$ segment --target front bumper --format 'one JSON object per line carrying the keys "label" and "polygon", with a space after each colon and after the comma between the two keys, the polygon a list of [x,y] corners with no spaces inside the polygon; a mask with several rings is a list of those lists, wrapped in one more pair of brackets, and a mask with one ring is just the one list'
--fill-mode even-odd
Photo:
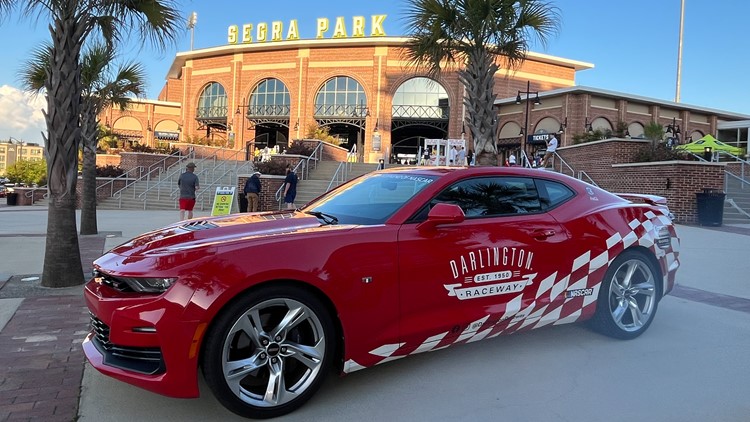
{"label": "front bumper", "polygon": [[186,303],[192,295],[192,290],[178,284],[160,296],[124,294],[91,280],[85,287],[84,296],[92,317],[92,331],[86,338],[83,344],[84,353],[92,366],[104,374],[125,382],[165,396],[184,398],[199,397],[197,373],[200,339],[206,324],[183,319]]}

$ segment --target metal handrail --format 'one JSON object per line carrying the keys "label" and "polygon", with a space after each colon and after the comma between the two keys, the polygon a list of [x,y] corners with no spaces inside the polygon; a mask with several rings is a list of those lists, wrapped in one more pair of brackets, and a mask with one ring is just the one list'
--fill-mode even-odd
{"label": "metal handrail", "polygon": [[[242,150],[234,150],[234,153],[227,158],[221,160],[221,164],[217,164],[219,153],[228,150],[228,148],[220,148],[210,156],[202,159],[195,163],[202,169],[196,174],[197,176],[206,175],[205,179],[216,180],[216,172],[219,167],[226,166],[227,161],[234,161],[234,171],[237,171],[240,161],[243,165],[253,165],[248,161],[236,159],[239,154],[245,152]],[[169,197],[175,199],[179,196],[179,188],[175,182],[173,177],[170,177],[168,185],[170,189]],[[148,189],[139,195],[144,203],[144,210],[147,206],[148,197],[147,195]],[[181,167],[177,167],[176,172],[171,175],[179,177],[182,173]],[[157,191],[157,200],[161,198],[161,187]],[[233,171],[227,168],[224,172],[221,177]],[[213,181],[209,186],[200,188],[202,190],[214,185]],[[213,160],[213,166],[205,165]],[[207,177],[210,171],[211,177]],[[159,184],[165,181],[160,180]],[[177,202],[175,202],[175,207],[177,206]],[[197,203],[197,195],[196,200]]]}
{"label": "metal handrail", "polygon": [[[205,186],[201,186],[200,192],[196,196],[196,203],[201,203],[201,211],[205,210],[205,199],[207,195],[211,199],[211,188],[218,186],[226,186],[226,183],[220,183],[228,174],[230,181],[233,174],[239,174],[240,170],[249,172],[253,170],[252,162],[246,161],[242,161],[241,166],[238,160],[233,168],[229,167],[218,177],[214,177],[212,182]],[[251,167],[248,169],[245,167]]]}
{"label": "metal handrail", "polygon": [[[732,177],[740,181],[741,185],[741,189],[744,189],[745,184],[750,185],[750,181],[749,181],[730,172],[726,170],[724,172],[726,177],[726,175],[727,175]],[[728,181],[725,176],[725,181],[724,192],[728,191]]]}
{"label": "metal handrail", "polygon": [[[147,180],[147,189],[150,178],[150,172],[145,172],[147,173],[141,175],[140,177],[124,187],[113,193],[110,197],[117,199],[118,203],[118,208],[122,208],[122,197],[125,190],[131,187],[144,180]],[[192,150],[185,156],[180,156],[179,160],[174,164],[178,164],[188,159],[193,159],[195,155]],[[136,192],[133,188],[133,198],[135,199]],[[161,180],[162,174],[160,171],[159,176]],[[177,169],[179,169],[179,166],[173,166]],[[165,157],[164,161],[165,160],[170,157]],[[171,156],[175,154],[171,154]]]}
{"label": "metal handrail", "polygon": [[[114,185],[115,181],[123,180],[123,179],[132,181],[130,183],[126,182],[123,189],[128,187],[141,177],[144,173],[143,174],[144,166],[137,166],[99,186],[97,186],[95,191],[98,198],[98,192],[105,187],[108,186],[110,187],[110,197],[114,196]],[[138,176],[134,177],[131,176],[130,172],[135,173],[137,172]]]}
{"label": "metal handrail", "polygon": [[598,187],[599,186],[585,171],[581,170],[578,173],[578,177],[576,177],[580,180],[584,180],[584,176],[588,181],[588,183]]}
{"label": "metal handrail", "polygon": [[41,190],[43,189],[47,191],[47,193],[45,193],[44,197],[45,199],[48,195],[48,185],[43,185],[45,186],[37,187],[33,187],[27,192],[25,192],[24,196],[28,198],[33,198],[33,195],[36,190]]}
{"label": "metal handrail", "polygon": [[528,156],[524,150],[521,150],[520,156],[521,162],[521,166],[525,168],[531,168],[533,167],[530,161]]}
{"label": "metal handrail", "polygon": [[[573,177],[575,177],[576,172],[575,171],[556,151],[552,154],[554,158],[559,158],[560,164],[560,168],[559,172],[562,174],[566,174],[563,171],[563,164],[569,171],[570,169],[571,174],[569,174]],[[554,161],[553,164],[552,168],[554,169]]]}
{"label": "metal handrail", "polygon": [[750,213],[749,213],[740,207],[736,203],[732,198],[726,199],[727,204],[728,203],[736,210],[747,217],[750,218]]}
{"label": "metal handrail", "polygon": [[348,180],[348,176],[352,166],[352,163],[344,161],[340,162],[325,192],[330,191],[334,184],[335,183],[342,183]]}
{"label": "metal handrail", "polygon": [[[307,159],[301,160],[298,163],[292,170],[295,174],[303,176],[298,176],[298,180],[307,180],[309,177],[309,173],[311,165],[309,161],[312,161],[312,167],[317,168],[318,162],[322,161],[323,145],[323,141],[319,141],[319,143]],[[285,183],[283,183],[275,193],[275,198],[279,205],[280,210],[282,207],[282,193]],[[302,171],[298,170],[302,165]]]}

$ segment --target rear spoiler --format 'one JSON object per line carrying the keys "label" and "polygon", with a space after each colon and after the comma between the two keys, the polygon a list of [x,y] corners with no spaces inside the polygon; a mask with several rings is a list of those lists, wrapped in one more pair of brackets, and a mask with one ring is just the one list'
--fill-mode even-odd
{"label": "rear spoiler", "polygon": [[650,205],[659,206],[667,206],[667,199],[661,196],[644,194],[622,193],[613,193],[616,195],[624,199],[628,200],[632,202],[641,203],[645,203]]}

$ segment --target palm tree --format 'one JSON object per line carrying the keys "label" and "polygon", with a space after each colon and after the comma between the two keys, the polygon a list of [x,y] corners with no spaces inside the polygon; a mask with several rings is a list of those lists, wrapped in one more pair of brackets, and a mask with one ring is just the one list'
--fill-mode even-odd
{"label": "palm tree", "polygon": [[89,36],[98,35],[110,46],[120,42],[131,32],[135,32],[144,40],[149,40],[157,47],[166,47],[168,41],[174,40],[183,22],[172,0],[133,1],[129,0],[0,0],[0,19],[18,9],[26,16],[37,15],[39,20],[49,19],[48,28],[52,39],[48,53],[49,61],[44,86],[47,99],[47,107],[44,114],[48,131],[44,136],[47,159],[49,202],[45,255],[41,285],[48,287],[67,287],[84,283],[77,235],[75,212],[75,188],[77,180],[78,152],[81,141],[81,71],[80,54],[85,41]]}
{"label": "palm tree", "polygon": [[[113,73],[112,68],[116,55],[113,49],[102,43],[96,43],[84,52],[81,66],[82,100],[81,106],[82,110],[81,121],[83,157],[83,183],[80,234],[85,235],[97,234],[96,201],[96,150],[100,132],[97,116],[107,107],[117,107],[124,111],[132,97],[143,95],[146,76],[141,64],[131,63],[122,65]],[[43,90],[46,71],[49,61],[49,46],[33,50],[31,59],[27,61],[21,72],[21,80],[25,89],[33,93],[38,93]]]}
{"label": "palm tree", "polygon": [[495,76],[501,64],[513,69],[520,67],[526,57],[530,37],[535,36],[544,45],[547,38],[558,31],[559,9],[547,2],[536,0],[407,0],[406,20],[412,28],[405,52],[407,58],[416,68],[425,70],[430,76],[437,77],[443,68],[457,68],[458,76],[466,91],[464,102],[467,112],[465,123],[470,128],[478,165],[497,165],[497,153],[495,139],[498,124],[493,107],[496,96],[494,92]]}

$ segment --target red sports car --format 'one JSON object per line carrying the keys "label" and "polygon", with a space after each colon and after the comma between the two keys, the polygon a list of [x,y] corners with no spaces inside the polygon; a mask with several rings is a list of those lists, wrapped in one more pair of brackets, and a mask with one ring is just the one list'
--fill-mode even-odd
{"label": "red sports car", "polygon": [[634,203],[565,175],[534,169],[486,167],[458,168],[417,167],[380,170],[343,185],[298,210],[192,219],[142,235],[111,250],[95,262],[95,277],[86,285],[85,297],[91,313],[92,331],[83,344],[87,359],[101,372],[137,386],[171,397],[197,397],[199,368],[219,401],[236,414],[257,418],[278,417],[299,407],[314,394],[332,365],[344,374],[414,354],[549,325],[588,320],[593,329],[622,340],[637,337],[651,325],[660,299],[674,287],[679,241],[664,207]]}

